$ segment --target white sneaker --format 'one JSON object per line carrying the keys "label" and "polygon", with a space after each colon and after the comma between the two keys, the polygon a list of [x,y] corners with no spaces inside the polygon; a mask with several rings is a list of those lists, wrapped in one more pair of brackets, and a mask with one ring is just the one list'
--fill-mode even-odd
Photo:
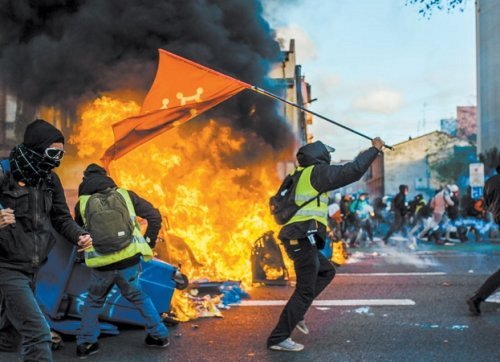
{"label": "white sneaker", "polygon": [[307,335],[309,334],[309,330],[307,326],[306,325],[304,320],[300,321],[299,321],[296,326],[297,329],[304,334]]}
{"label": "white sneaker", "polygon": [[278,344],[270,346],[269,349],[274,350],[281,351],[285,351],[296,352],[301,351],[304,349],[304,345],[294,342],[291,338],[287,338],[287,339],[283,341]]}

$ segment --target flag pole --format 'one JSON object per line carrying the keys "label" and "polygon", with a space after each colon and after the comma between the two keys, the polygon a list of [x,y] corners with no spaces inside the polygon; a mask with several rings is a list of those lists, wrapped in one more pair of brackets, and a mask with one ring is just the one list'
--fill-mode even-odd
{"label": "flag pole", "polygon": [[[373,138],[366,135],[351,128],[337,122],[322,115],[301,106],[276,95],[261,88],[252,85],[251,89],[259,93],[275,99],[290,105],[310,114],[327,121],[335,125],[358,135],[369,140],[373,140]],[[393,146],[385,145],[383,146],[387,148],[393,150]]]}

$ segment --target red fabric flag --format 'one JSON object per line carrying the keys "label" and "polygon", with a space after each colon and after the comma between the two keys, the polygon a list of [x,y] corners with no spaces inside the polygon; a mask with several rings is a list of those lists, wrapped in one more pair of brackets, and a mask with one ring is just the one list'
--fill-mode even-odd
{"label": "red fabric flag", "polygon": [[140,114],[113,124],[115,143],[107,149],[101,160],[107,166],[111,160],[119,158],[140,145],[168,130],[184,123],[236,94],[244,89],[251,88],[251,85],[220,73],[191,61],[161,49],[159,49],[159,64],[155,79],[143,103]]}

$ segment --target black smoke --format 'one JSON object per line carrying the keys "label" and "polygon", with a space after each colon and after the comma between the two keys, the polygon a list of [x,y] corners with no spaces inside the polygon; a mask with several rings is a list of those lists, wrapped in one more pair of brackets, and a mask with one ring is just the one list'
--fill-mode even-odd
{"label": "black smoke", "polygon": [[[3,81],[9,91],[25,102],[34,106],[46,105],[50,106],[73,107],[85,100],[91,100],[104,93],[132,89],[146,92],[154,77],[157,61],[157,48],[163,48],[254,85],[275,91],[266,79],[271,63],[280,61],[281,57],[278,43],[274,39],[273,31],[263,17],[262,4],[256,0],[0,0],[0,66]],[[286,122],[279,116],[278,103],[248,90],[215,108],[211,113],[229,120],[232,126],[248,133],[255,145],[264,145],[278,151],[290,144],[292,137]],[[248,150],[252,158],[258,158],[258,152]]]}

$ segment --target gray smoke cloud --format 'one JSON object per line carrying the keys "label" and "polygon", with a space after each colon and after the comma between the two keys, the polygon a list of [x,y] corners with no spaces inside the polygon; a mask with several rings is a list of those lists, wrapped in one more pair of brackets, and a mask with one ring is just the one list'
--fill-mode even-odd
{"label": "gray smoke cloud", "polygon": [[[280,60],[279,46],[269,25],[262,16],[263,10],[259,0],[194,0],[190,1],[162,0],[0,0],[0,63],[2,79],[8,90],[29,104],[73,107],[84,100],[93,99],[102,93],[131,89],[146,91],[153,80],[157,63],[157,49],[162,48],[252,84],[274,90],[265,80],[271,63]],[[279,104],[263,96],[246,91],[217,107],[209,114],[229,119],[232,126],[248,133],[254,143],[253,147],[260,145],[278,151],[289,145],[293,137],[288,127],[277,111]],[[249,158],[258,158],[258,152],[247,150]]]}

